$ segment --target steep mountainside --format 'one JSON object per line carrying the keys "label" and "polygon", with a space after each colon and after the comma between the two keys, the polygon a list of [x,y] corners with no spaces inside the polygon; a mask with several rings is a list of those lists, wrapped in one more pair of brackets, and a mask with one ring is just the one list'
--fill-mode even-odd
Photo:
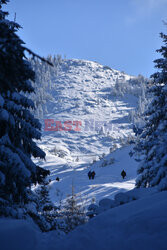
{"label": "steep mountainside", "polygon": [[[56,64],[55,68],[44,70],[41,65],[36,64],[35,68],[38,75],[43,74],[44,82],[42,86],[40,84],[36,86],[37,90],[37,96],[40,94],[37,107],[40,115],[40,110],[42,110],[43,132],[43,140],[47,145],[47,150],[52,150],[54,146],[63,147],[67,149],[71,156],[87,157],[92,155],[94,160],[98,154],[108,153],[110,147],[120,147],[121,143],[126,143],[133,135],[131,119],[130,118],[133,111],[137,106],[140,98],[145,98],[145,80],[141,75],[137,78],[99,64],[95,62],[73,59],[71,60],[61,60]],[[46,91],[41,93],[41,86]],[[52,119],[51,123],[45,119]],[[52,131],[43,131],[45,130],[54,130]],[[39,77],[41,81],[43,79]]]}
{"label": "steep mountainside", "polygon": [[[36,90],[37,96],[33,96],[36,103],[38,112],[43,124],[43,135],[42,140],[39,144],[46,153],[46,162],[38,162],[38,164],[50,170],[51,174],[50,193],[53,201],[58,201],[67,197],[65,196],[71,193],[71,185],[74,185],[75,193],[80,194],[88,205],[94,198],[98,200],[104,196],[112,197],[121,190],[128,190],[133,188],[135,180],[137,163],[128,154],[131,149],[128,145],[133,139],[133,119],[138,109],[139,114],[142,109],[142,105],[145,101],[145,80],[142,76],[134,77],[94,62],[82,60],[60,60],[50,58],[54,64],[56,68],[50,68],[36,62],[34,64],[37,74]],[[87,176],[88,169],[95,170],[96,176],[94,181],[91,183]],[[127,177],[124,182],[120,174],[123,168],[127,171]],[[59,183],[55,180],[58,175],[60,179]],[[113,152],[116,148],[120,148],[124,148]]]}

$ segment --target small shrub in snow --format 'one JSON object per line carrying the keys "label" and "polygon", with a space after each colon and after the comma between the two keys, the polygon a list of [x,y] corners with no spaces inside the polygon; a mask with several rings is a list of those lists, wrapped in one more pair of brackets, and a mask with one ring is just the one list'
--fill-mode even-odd
{"label": "small shrub in snow", "polygon": [[111,148],[110,146],[110,153],[112,153],[114,151],[112,146]]}
{"label": "small shrub in snow", "polygon": [[90,218],[92,218],[98,214],[98,206],[94,204],[91,204],[88,208],[88,212],[85,214]]}
{"label": "small shrub in snow", "polygon": [[109,163],[110,164],[114,164],[115,160],[114,158],[110,158]]}
{"label": "small shrub in snow", "polygon": [[108,198],[105,198],[99,201],[99,206],[95,204],[91,204],[88,208],[88,212],[85,214],[90,218],[96,217],[95,216],[100,214],[107,210],[112,208],[116,206],[116,202],[115,201]]}
{"label": "small shrub in snow", "polygon": [[92,161],[93,164],[96,163],[96,159],[93,159],[93,163]]}
{"label": "small shrub in snow", "polygon": [[105,153],[103,153],[102,156],[103,159],[105,157]]}
{"label": "small shrub in snow", "polygon": [[101,155],[98,156],[100,161],[101,159],[102,161],[102,156]]}
{"label": "small shrub in snow", "polygon": [[[58,145],[56,145],[52,151],[55,155],[61,158],[64,158],[70,154],[69,150],[62,146]],[[78,159],[79,161],[79,158]]]}
{"label": "small shrub in snow", "polygon": [[76,160],[76,162],[79,162],[79,157],[77,157]]}
{"label": "small shrub in snow", "polygon": [[121,193],[121,192],[115,195],[115,201],[117,205],[121,205],[127,203],[133,199],[126,194],[127,193]]}
{"label": "small shrub in snow", "polygon": [[108,162],[107,164],[107,160],[104,159],[101,166],[103,167],[107,166]]}
{"label": "small shrub in snow", "polygon": [[109,66],[106,65],[104,66],[103,67],[104,70],[108,70],[113,71]]}
{"label": "small shrub in snow", "polygon": [[105,157],[105,153],[103,153],[103,154],[98,156],[99,158],[99,160],[101,160]]}
{"label": "small shrub in snow", "polygon": [[115,207],[116,205],[115,201],[108,198],[105,198],[99,201],[99,206],[104,208],[107,209]]}

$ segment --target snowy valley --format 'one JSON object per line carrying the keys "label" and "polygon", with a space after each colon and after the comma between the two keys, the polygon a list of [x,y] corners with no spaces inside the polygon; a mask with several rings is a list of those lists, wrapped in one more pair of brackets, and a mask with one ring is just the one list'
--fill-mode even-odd
{"label": "snowy valley", "polygon": [[[156,50],[162,57],[153,61],[155,48],[159,42],[154,36],[160,28],[157,21],[164,19],[162,13],[166,16],[165,1],[144,1],[141,8],[139,1],[99,1],[95,4],[91,1],[49,1],[18,1],[0,0],[0,250],[142,250],[167,250],[167,129],[167,33],[159,33],[164,46]],[[69,59],[58,54],[54,55],[56,51],[67,52],[70,58],[86,58],[84,59]],[[26,32],[18,33],[22,26],[26,26]],[[152,60],[157,71],[152,72]],[[8,5],[10,14],[6,10],[6,3]],[[113,68],[103,64],[110,64]],[[122,69],[131,74],[125,73]],[[25,36],[27,41],[23,41]]]}
{"label": "snowy valley", "polygon": [[[141,249],[151,250],[164,249],[164,235],[167,230],[164,223],[167,219],[165,212],[167,207],[166,192],[158,193],[155,188],[141,189],[134,189],[140,155],[133,156],[132,152],[135,145],[135,134],[143,124],[142,114],[148,104],[148,95],[146,91],[149,80],[141,76],[134,77],[94,62],[73,59],[69,60],[49,57],[55,67],[49,67],[38,61],[31,61],[37,75],[35,84],[36,94],[30,95],[36,106],[35,116],[39,118],[42,124],[42,140],[37,142],[40,147],[46,154],[46,160],[33,160],[37,165],[50,171],[48,189],[51,200],[58,207],[66,206],[67,199],[74,196],[77,204],[85,210],[86,214],[94,217],[84,224],[77,227],[67,235],[59,229],[48,232],[40,232],[38,227],[31,221],[8,219],[1,219],[0,239],[4,250],[31,250],[52,250],[56,249],[71,250],[94,249],[98,250],[119,249]],[[88,179],[89,170],[96,172],[95,179]],[[124,168],[126,172],[126,178],[122,179],[121,172]],[[159,214],[163,215],[163,220],[159,219]],[[32,189],[38,190],[39,184]],[[10,242],[6,241],[9,236]]]}

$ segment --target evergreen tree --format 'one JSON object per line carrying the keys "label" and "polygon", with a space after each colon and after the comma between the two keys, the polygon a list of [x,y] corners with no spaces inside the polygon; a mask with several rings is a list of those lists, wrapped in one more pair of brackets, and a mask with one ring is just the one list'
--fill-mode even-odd
{"label": "evergreen tree", "polygon": [[161,33],[160,35],[163,40],[164,44],[157,52],[158,52],[163,56],[159,59],[155,60],[155,67],[159,69],[159,71],[152,75],[153,81],[153,86],[149,89],[153,96],[152,102],[150,104],[146,113],[146,123],[143,130],[142,134],[140,136],[139,141],[136,148],[136,152],[142,153],[142,160],[138,169],[138,173],[139,175],[136,181],[136,187],[149,187],[158,185],[159,190],[163,190],[167,189],[167,35]]}
{"label": "evergreen tree", "polygon": [[72,195],[67,198],[65,206],[63,207],[63,211],[61,211],[61,215],[63,218],[64,225],[62,226],[65,227],[60,229],[67,233],[68,233],[73,230],[78,226],[83,224],[87,221],[86,214],[84,210],[81,206],[77,204],[77,198],[75,194],[74,193],[74,188],[72,184]]}
{"label": "evergreen tree", "polygon": [[37,192],[39,199],[39,205],[41,212],[47,211],[48,210],[52,210],[53,205],[50,199],[48,187],[48,182],[46,181],[44,181],[41,185],[39,189],[38,188]]}
{"label": "evergreen tree", "polygon": [[38,214],[40,214],[45,220],[49,226],[50,227],[45,228],[46,231],[50,230],[57,229],[57,219],[59,215],[58,214],[58,207],[56,207],[53,203],[50,198],[48,186],[49,183],[45,180],[44,180],[40,187],[36,192],[38,197],[38,207],[37,205]]}
{"label": "evergreen tree", "polygon": [[38,147],[34,141],[34,139],[41,139],[41,134],[40,132],[41,126],[38,120],[31,114],[30,109],[34,109],[34,105],[31,99],[26,97],[26,93],[33,93],[34,90],[30,81],[34,81],[35,77],[35,74],[30,65],[26,59],[25,52],[27,51],[33,54],[34,53],[24,47],[24,43],[17,34],[17,32],[20,27],[16,22],[13,22],[6,19],[7,12],[2,11],[2,5],[7,3],[9,0],[0,0],[0,87],[1,91],[0,96],[0,201],[0,213],[6,213],[5,206],[7,206],[2,204],[24,203],[28,202],[29,196],[31,192],[30,188],[32,184],[41,181],[43,177],[47,174],[47,172],[34,164],[31,157],[36,157],[45,158],[45,153]]}

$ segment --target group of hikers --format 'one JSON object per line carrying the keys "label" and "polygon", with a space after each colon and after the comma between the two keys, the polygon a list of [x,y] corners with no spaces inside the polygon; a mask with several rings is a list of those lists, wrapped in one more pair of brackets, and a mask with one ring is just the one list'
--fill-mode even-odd
{"label": "group of hikers", "polygon": [[89,171],[88,174],[88,178],[90,179],[94,179],[95,175],[96,175],[95,171]]}
{"label": "group of hikers", "polygon": [[[94,179],[95,175],[96,175],[95,171],[89,171],[88,174],[88,178],[90,179]],[[123,179],[126,177],[126,173],[125,170],[122,170],[121,175]]]}
{"label": "group of hikers", "polygon": [[[91,169],[88,173],[88,178],[90,179],[94,179],[96,174],[95,171],[91,171]],[[123,179],[126,177],[126,173],[125,170],[122,170],[121,175]],[[60,178],[58,177],[57,176],[56,181],[60,181]]]}

